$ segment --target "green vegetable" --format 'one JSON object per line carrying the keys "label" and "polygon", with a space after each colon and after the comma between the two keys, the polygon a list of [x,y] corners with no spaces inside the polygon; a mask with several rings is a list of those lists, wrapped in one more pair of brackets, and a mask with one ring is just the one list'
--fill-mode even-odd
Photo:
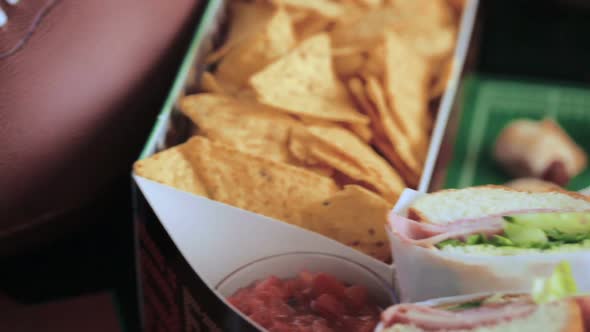
{"label": "green vegetable", "polygon": [[553,230],[546,230],[545,232],[550,239],[556,241],[560,241],[566,243],[577,243],[583,241],[587,239],[590,239],[590,233],[569,234],[556,229],[551,229]]}
{"label": "green vegetable", "polygon": [[458,246],[463,245],[463,242],[460,241],[456,239],[449,239],[440,242],[437,244],[436,245],[439,249],[449,245],[454,246]]}
{"label": "green vegetable", "polygon": [[497,235],[495,235],[490,238],[488,243],[497,246],[513,246],[514,244],[512,240],[503,236]]}
{"label": "green vegetable", "polygon": [[449,246],[470,246],[485,245],[499,247],[508,247],[538,250],[546,250],[553,249],[565,244],[569,245],[573,245],[581,244],[580,248],[590,246],[590,232],[590,212],[574,212],[570,213],[539,213],[504,216],[504,233],[500,235],[496,235],[488,237],[482,234],[476,234],[468,236],[464,240],[455,239],[451,239],[440,242],[437,246],[440,249]]}
{"label": "green vegetable", "polygon": [[542,229],[540,230],[547,231],[558,230],[562,233],[567,234],[578,234],[582,233],[586,234],[590,233],[590,213],[586,212],[574,212],[570,213],[543,213],[527,214],[505,217],[503,218],[510,223],[517,224],[528,227]]}
{"label": "green vegetable", "polygon": [[485,242],[485,238],[483,235],[479,234],[475,234],[467,237],[466,241],[465,239],[465,244],[469,245],[473,245],[483,243]]}
{"label": "green vegetable", "polygon": [[545,233],[541,229],[528,227],[515,223],[506,223],[504,228],[505,236],[513,242],[517,246],[522,247],[526,247],[541,246],[547,243],[548,239]]}
{"label": "green vegetable", "polygon": [[571,266],[565,261],[558,264],[551,276],[547,278],[540,278],[533,281],[532,296],[535,302],[539,304],[558,300],[572,296],[577,295],[577,286],[571,270]]}
{"label": "green vegetable", "polygon": [[483,300],[474,300],[476,301],[472,301],[455,305],[454,305],[450,307],[446,308],[446,310],[451,311],[460,311],[479,307],[483,304]]}

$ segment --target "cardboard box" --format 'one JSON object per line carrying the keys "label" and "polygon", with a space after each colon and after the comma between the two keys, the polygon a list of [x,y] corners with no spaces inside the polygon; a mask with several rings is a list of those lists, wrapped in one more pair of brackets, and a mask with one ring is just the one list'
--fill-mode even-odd
{"label": "cardboard box", "polygon": [[[224,299],[238,288],[246,286],[255,280],[268,277],[271,273],[279,277],[290,277],[302,270],[331,273],[343,281],[366,286],[375,300],[383,307],[397,302],[394,279],[393,267],[321,235],[250,212],[188,193],[134,175],[134,204],[137,233],[138,278],[143,331],[165,330],[174,331],[257,331],[257,327],[251,320],[233,310]],[[195,80],[204,68],[204,58],[221,38],[226,9],[224,1],[210,1],[179,72],[177,79],[140,157],[145,158],[164,148],[183,142],[189,135],[190,123],[176,112],[175,104],[180,97],[195,91]],[[428,191],[445,133],[446,125],[464,73],[463,65],[470,46],[471,36],[478,7],[478,0],[470,0],[467,5],[461,22],[455,57],[456,64],[446,91],[441,100],[424,171],[418,190]]]}

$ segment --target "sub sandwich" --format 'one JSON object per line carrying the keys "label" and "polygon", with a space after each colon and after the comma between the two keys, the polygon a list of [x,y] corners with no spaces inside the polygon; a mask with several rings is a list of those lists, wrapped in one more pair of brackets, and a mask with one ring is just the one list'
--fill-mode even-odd
{"label": "sub sandwich", "polygon": [[590,291],[590,200],[586,196],[562,190],[539,192],[526,192],[499,186],[484,186],[457,190],[446,190],[425,195],[414,192],[410,203],[396,207],[389,217],[390,234],[399,289],[403,300],[418,301],[430,298],[474,293],[487,290],[506,291],[527,289],[530,285],[530,275],[539,271],[548,274],[558,261],[565,260],[573,264],[575,277],[587,279],[580,282],[582,289]]}
{"label": "sub sandwich", "polygon": [[472,296],[460,299],[450,298],[415,304],[401,304],[390,307],[382,313],[382,322],[379,329],[382,332],[431,332],[435,331],[512,332],[582,332],[590,330],[588,320],[590,316],[590,296],[583,296],[578,294],[569,267],[566,263],[560,265],[552,276],[545,280],[538,280],[531,294],[514,294],[500,293]]}

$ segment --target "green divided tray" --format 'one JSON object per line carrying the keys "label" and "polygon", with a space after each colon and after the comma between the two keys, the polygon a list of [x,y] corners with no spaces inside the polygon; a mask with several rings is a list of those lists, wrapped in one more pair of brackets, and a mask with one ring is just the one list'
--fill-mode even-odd
{"label": "green divided tray", "polygon": [[[590,88],[577,87],[555,84],[535,83],[489,78],[482,76],[471,76],[465,84],[465,96],[462,113],[453,150],[453,156],[448,169],[444,188],[462,188],[475,185],[494,184],[502,184],[512,179],[497,165],[492,156],[493,147],[497,136],[505,125],[512,120],[518,118],[540,119],[548,117],[557,121],[564,129],[586,152],[590,155]],[[590,186],[590,167],[569,182],[568,189],[577,190]]]}

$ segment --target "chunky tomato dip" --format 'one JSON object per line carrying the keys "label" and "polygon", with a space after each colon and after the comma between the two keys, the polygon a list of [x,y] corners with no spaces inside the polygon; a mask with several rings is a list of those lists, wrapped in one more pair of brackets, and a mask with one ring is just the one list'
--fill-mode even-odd
{"label": "chunky tomato dip", "polygon": [[282,279],[272,276],[239,290],[228,299],[230,303],[263,327],[272,332],[300,331],[319,332],[329,331],[350,332],[372,332],[378,323],[381,310],[377,305],[371,302],[366,288],[361,286],[347,285],[330,275],[323,273],[314,274],[302,271],[296,278],[288,279]]}

